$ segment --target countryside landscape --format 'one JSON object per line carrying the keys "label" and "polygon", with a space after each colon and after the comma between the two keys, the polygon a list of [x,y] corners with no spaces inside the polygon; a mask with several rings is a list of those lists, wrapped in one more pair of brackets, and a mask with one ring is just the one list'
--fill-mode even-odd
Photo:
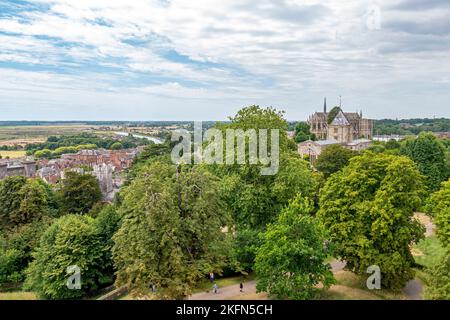
{"label": "countryside landscape", "polygon": [[318,0],[200,0],[195,2],[178,0],[37,0],[0,1],[0,307],[14,301],[31,306],[67,303],[67,310],[84,310],[82,306],[142,306],[153,315],[164,305],[163,315],[212,317],[223,306],[221,316],[270,315],[310,305],[319,313],[337,311],[370,299],[367,310],[383,311],[388,304],[445,306],[450,300],[450,64],[450,4],[446,1],[404,0],[354,1]]}

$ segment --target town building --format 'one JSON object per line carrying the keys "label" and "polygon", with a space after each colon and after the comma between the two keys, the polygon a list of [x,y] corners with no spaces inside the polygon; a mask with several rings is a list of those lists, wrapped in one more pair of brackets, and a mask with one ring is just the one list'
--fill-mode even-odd
{"label": "town building", "polygon": [[373,121],[369,119],[363,118],[362,111],[358,113],[346,113],[339,106],[333,118],[329,119],[331,114],[327,112],[326,97],[324,103],[324,108],[323,112],[317,112],[310,116],[307,122],[310,126],[311,133],[315,134],[319,141],[309,140],[298,144],[298,151],[301,156],[308,156],[312,162],[319,156],[324,149],[331,145],[339,144],[349,149],[356,151],[360,151],[366,149],[371,145],[373,136]]}
{"label": "town building", "polygon": [[24,176],[30,178],[35,177],[36,173],[36,163],[37,162],[25,159],[22,160],[18,159],[12,160],[7,160],[0,162],[0,180],[4,179],[11,176]]}

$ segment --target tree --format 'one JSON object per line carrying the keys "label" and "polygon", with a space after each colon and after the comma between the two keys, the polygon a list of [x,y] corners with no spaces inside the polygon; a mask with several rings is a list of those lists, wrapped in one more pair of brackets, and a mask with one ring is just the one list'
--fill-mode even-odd
{"label": "tree", "polygon": [[417,165],[420,171],[426,178],[425,183],[431,193],[439,189],[442,182],[448,179],[448,166],[446,162],[445,149],[442,144],[432,132],[423,132],[419,134],[418,138],[411,138],[404,140],[400,149],[400,154],[410,157]]}
{"label": "tree", "polygon": [[258,278],[257,291],[265,291],[279,299],[313,299],[320,290],[316,287],[321,283],[325,289],[335,282],[330,265],[324,262],[330,253],[326,245],[327,235],[325,230],[314,217],[310,216],[314,208],[308,199],[302,199],[299,195],[282,212],[275,223],[269,225],[263,235],[263,243],[257,252],[255,267]]}
{"label": "tree", "polygon": [[331,124],[337,115],[341,110],[341,108],[337,106],[336,106],[332,108],[328,114],[327,119],[327,123],[330,124]]}
{"label": "tree", "polygon": [[221,272],[229,253],[227,234],[220,229],[230,223],[229,215],[220,197],[218,179],[200,166],[178,166],[157,162],[153,162],[141,170],[137,177],[122,192],[122,204],[120,210],[123,216],[123,222],[114,237],[113,257],[117,271],[117,286],[127,285],[131,291],[139,294],[146,293],[151,283],[158,288],[158,297],[166,299],[180,299],[190,295],[197,282],[211,272]]}
{"label": "tree", "polygon": [[110,146],[111,151],[112,150],[119,150],[123,149],[123,147],[122,143],[118,142],[116,142],[114,143]]}
{"label": "tree", "polygon": [[13,176],[5,179],[0,182],[0,230],[10,231],[19,226],[39,220],[45,216],[49,216],[55,209],[53,201],[53,193],[51,189],[47,188],[44,182],[39,179],[34,180],[19,176]]}
{"label": "tree", "polygon": [[423,238],[424,228],[417,220],[413,219],[413,213],[420,204],[423,193],[422,178],[413,162],[406,157],[371,153],[367,152],[362,155],[352,158],[349,165],[329,178],[320,193],[320,209],[318,213],[319,218],[329,230],[333,241],[336,245],[336,253],[337,257],[347,262],[347,268],[358,274],[365,274],[368,267],[374,265],[380,266],[382,277],[382,286],[393,289],[401,289],[414,275],[413,266],[414,260],[410,252],[410,246]]}
{"label": "tree", "polygon": [[239,229],[235,234],[233,245],[233,261],[236,261],[238,265],[234,268],[239,271],[247,273],[253,271],[256,255],[256,253],[261,244],[260,232],[258,230],[248,229]]}
{"label": "tree", "polygon": [[385,148],[388,150],[400,149],[401,145],[399,142],[394,139],[390,139],[392,140],[387,141],[385,145]]}
{"label": "tree", "polygon": [[305,122],[298,122],[295,128],[295,139],[294,137],[295,142],[300,143],[309,140],[313,140],[314,142],[318,138],[314,135],[316,134],[311,133],[309,124]]}
{"label": "tree", "polygon": [[439,213],[450,207],[450,180],[446,181],[442,185],[441,189],[432,194],[429,198],[427,202],[426,208],[427,212],[433,216],[434,218]]}
{"label": "tree", "polygon": [[257,131],[263,129],[279,129],[280,144],[279,149],[279,171],[274,175],[261,175],[262,164],[250,164],[247,158],[245,164],[225,165],[212,165],[208,167],[213,173],[222,178],[222,186],[224,199],[231,211],[238,230],[243,229],[252,229],[260,231],[270,222],[275,220],[282,208],[287,205],[289,200],[299,192],[307,196],[313,196],[318,187],[316,178],[311,171],[307,162],[301,159],[297,153],[290,150],[287,135],[288,123],[283,117],[283,113],[271,108],[263,109],[257,106],[250,106],[239,111],[236,116],[231,118],[231,123],[215,125],[224,132],[228,129],[239,129],[244,130],[253,129]]}
{"label": "tree", "polygon": [[447,252],[438,263],[430,268],[427,272],[427,285],[425,288],[424,295],[425,299],[430,300],[450,300],[450,253]]}
{"label": "tree", "polygon": [[0,181],[0,225],[2,230],[6,230],[12,228],[12,223],[10,217],[11,212],[16,212],[19,210],[22,199],[19,195],[20,190],[26,185],[27,181],[26,177],[18,176],[11,176],[13,177],[8,177]]}
{"label": "tree", "polygon": [[50,224],[52,219],[44,216],[40,221],[36,221],[16,227],[13,231],[10,231],[0,236],[4,241],[0,240],[0,283],[17,283],[22,282],[25,278],[24,271],[32,260],[32,252],[37,247],[40,238],[43,233]]}
{"label": "tree", "polygon": [[323,173],[326,178],[327,178],[332,174],[340,170],[348,165],[349,161],[355,154],[354,152],[340,145],[336,144],[327,147],[319,156],[315,164],[315,166],[318,171]]}
{"label": "tree", "polygon": [[87,213],[94,205],[102,199],[102,196],[99,184],[96,178],[90,174],[81,174],[71,171],[67,171],[64,178],[61,183],[60,188],[57,193],[63,209],[68,213],[79,214]]}
{"label": "tree", "polygon": [[[40,297],[48,299],[73,299],[80,298],[97,290],[101,282],[102,275],[101,271],[105,262],[103,253],[104,247],[98,233],[90,217],[75,215],[66,215],[55,221],[45,232],[41,237],[39,245],[33,255],[35,260],[30,265],[26,272],[27,276],[25,287],[26,289],[35,291]],[[70,275],[67,272],[67,267],[76,266],[80,268],[81,276],[81,289],[77,290],[70,290],[67,286],[67,281]]]}
{"label": "tree", "polygon": [[115,271],[112,256],[112,249],[114,245],[113,238],[114,234],[118,231],[121,223],[121,216],[114,205],[105,205],[102,209],[98,214],[93,222],[94,226],[96,229],[103,245],[102,255],[103,254],[102,260],[103,264],[101,270],[102,277],[100,282],[104,283],[113,282],[114,274]]}

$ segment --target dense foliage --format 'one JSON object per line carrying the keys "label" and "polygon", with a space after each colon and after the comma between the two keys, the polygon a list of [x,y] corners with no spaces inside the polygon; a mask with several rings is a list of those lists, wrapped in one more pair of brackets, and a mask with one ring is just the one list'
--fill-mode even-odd
{"label": "dense foliage", "polygon": [[314,165],[318,171],[323,173],[326,178],[327,178],[332,174],[339,171],[343,168],[348,165],[349,161],[355,154],[354,152],[340,145],[336,144],[327,147],[319,156],[317,160]]}
{"label": "dense foliage", "polygon": [[295,134],[294,139],[296,143],[300,143],[309,140],[313,140],[313,141],[317,140],[317,138],[315,134],[311,133],[309,124],[305,122],[298,122],[295,128]]}
{"label": "dense foliage", "polygon": [[429,119],[426,118],[422,119],[394,120],[390,119],[376,120],[374,122],[374,130],[375,134],[380,135],[389,135],[393,134],[404,135],[418,135],[419,133],[428,131],[435,132],[450,132],[450,119],[441,118],[435,119]]}
{"label": "dense foliage", "polygon": [[81,133],[81,134],[65,136],[52,136],[48,137],[46,142],[40,143],[34,143],[26,145],[27,154],[31,155],[34,154],[38,157],[55,157],[65,153],[74,153],[81,149],[89,149],[100,148],[116,150],[121,149],[134,148],[141,145],[147,145],[151,143],[148,139],[138,138],[131,136],[121,137],[119,142],[118,138],[106,137],[100,137],[96,135],[88,133]]}
{"label": "dense foliage", "polygon": [[[92,293],[101,286],[104,275],[102,271],[108,262],[104,253],[107,248],[102,240],[101,234],[95,225],[92,218],[86,216],[72,215],[65,215],[54,222],[45,232],[41,238],[39,245],[34,253],[34,259],[27,270],[26,288],[35,291],[40,297],[48,299],[68,299],[79,298]],[[76,266],[80,269],[81,275],[81,289],[69,289],[67,286],[67,281],[70,275],[67,272],[67,267]]]}
{"label": "dense foliage", "polygon": [[439,189],[442,182],[448,179],[449,173],[449,168],[447,162],[446,163],[445,149],[441,142],[436,137],[434,134],[427,132],[423,132],[416,138],[409,138],[404,140],[400,149],[400,154],[408,156],[416,163],[420,171],[426,178],[425,183],[431,193]]}
{"label": "dense foliage", "polygon": [[413,219],[414,210],[420,205],[422,193],[422,178],[413,162],[405,157],[368,153],[351,159],[349,166],[330,177],[321,191],[319,217],[330,231],[333,241],[336,245],[336,251],[337,257],[346,261],[348,269],[360,274],[365,274],[368,267],[375,264],[380,267],[382,275],[382,286],[386,288],[401,289],[414,275],[413,267],[414,260],[410,252],[410,246],[423,238],[424,228],[418,221]]}
{"label": "dense foliage", "polygon": [[151,284],[157,287],[159,297],[168,299],[183,298],[191,294],[195,284],[210,272],[221,272],[229,254],[227,234],[220,230],[229,223],[228,214],[220,198],[218,179],[199,166],[191,167],[178,167],[158,162],[154,162],[143,169],[140,173],[122,193],[123,201],[120,209],[123,213],[123,223],[114,237],[113,255],[117,271],[117,286],[126,285],[135,293],[145,293]]}
{"label": "dense foliage", "polygon": [[82,174],[72,171],[65,172],[65,178],[60,183],[59,189],[57,191],[57,195],[61,204],[62,209],[67,213],[80,214],[86,213],[97,203],[102,199],[102,196],[99,184],[96,178],[90,174]]}
{"label": "dense foliage", "polygon": [[257,251],[255,269],[258,277],[257,290],[267,292],[279,299],[310,299],[315,297],[319,290],[317,286],[321,283],[325,289],[335,282],[330,265],[324,262],[331,252],[326,246],[327,234],[322,225],[311,215],[313,208],[308,199],[297,197],[281,213],[274,224],[269,225],[263,236],[263,243]]}

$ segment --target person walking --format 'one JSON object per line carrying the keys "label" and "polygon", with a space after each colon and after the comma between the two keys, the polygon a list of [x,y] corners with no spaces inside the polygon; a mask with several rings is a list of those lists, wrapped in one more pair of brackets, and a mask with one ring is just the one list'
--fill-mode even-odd
{"label": "person walking", "polygon": [[211,282],[214,282],[214,273],[211,272],[209,275],[209,278]]}
{"label": "person walking", "polygon": [[213,288],[214,293],[217,294],[218,292],[218,287],[216,283],[214,283]]}
{"label": "person walking", "polygon": [[241,282],[239,286],[240,288],[240,292],[243,292],[243,283]]}

